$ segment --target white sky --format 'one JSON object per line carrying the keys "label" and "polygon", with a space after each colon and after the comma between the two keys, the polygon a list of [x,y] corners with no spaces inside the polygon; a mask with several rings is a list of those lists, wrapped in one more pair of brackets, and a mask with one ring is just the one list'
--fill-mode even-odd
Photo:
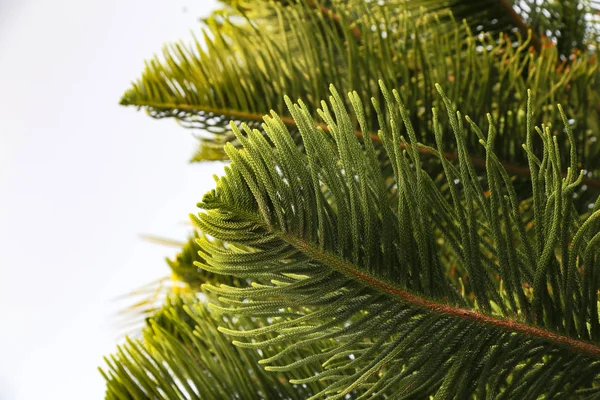
{"label": "white sky", "polygon": [[212,174],[222,171],[221,164],[187,164],[196,140],[171,120],[156,121],[137,111],[117,105],[120,95],[141,72],[144,59],[159,51],[164,42],[190,38],[189,29],[198,29],[197,19],[215,7],[216,1],[193,0],[0,0],[0,400],[43,399],[102,399],[105,385],[96,367],[102,364],[102,356],[114,351],[117,338],[114,312],[120,307],[112,299],[168,273],[164,258],[173,255],[175,250],[142,241],[138,236],[145,233],[184,239],[188,228],[182,225],[204,192],[213,187]]}

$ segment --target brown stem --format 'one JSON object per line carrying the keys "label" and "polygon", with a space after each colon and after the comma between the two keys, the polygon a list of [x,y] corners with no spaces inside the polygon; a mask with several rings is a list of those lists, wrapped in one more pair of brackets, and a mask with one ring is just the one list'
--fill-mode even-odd
{"label": "brown stem", "polygon": [[512,5],[509,0],[498,0],[499,3],[505,10],[522,33],[526,36],[528,36],[531,30],[531,41],[533,46],[538,53],[541,50],[542,42],[538,35],[526,24],[522,18],[514,9]]}
{"label": "brown stem", "polygon": [[542,339],[552,344],[596,358],[600,358],[600,347],[591,343],[564,336],[548,330],[510,320],[495,317],[474,311],[440,303],[436,301],[421,297],[387,282],[379,280],[361,272],[352,264],[311,244],[304,240],[288,234],[280,234],[283,240],[290,244],[306,255],[337,271],[381,292],[392,295],[406,302],[423,309],[451,317],[480,323],[506,331],[519,333],[528,336]]}

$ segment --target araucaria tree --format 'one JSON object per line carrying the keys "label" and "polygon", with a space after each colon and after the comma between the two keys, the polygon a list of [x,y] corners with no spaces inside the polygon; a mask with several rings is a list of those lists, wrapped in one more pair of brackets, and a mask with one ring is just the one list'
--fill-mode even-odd
{"label": "araucaria tree", "polygon": [[173,278],[159,305],[145,309],[142,333],[126,341],[101,369],[107,381],[107,399],[387,399],[600,399],[600,140],[600,100],[597,49],[598,6],[591,0],[228,0],[203,23],[202,36],[188,44],[167,45],[162,56],[148,61],[141,78],[123,95],[122,104],[144,109],[154,118],[173,118],[199,135],[199,144],[192,161],[230,160],[214,188],[201,199],[190,237],[178,256],[169,262]]}

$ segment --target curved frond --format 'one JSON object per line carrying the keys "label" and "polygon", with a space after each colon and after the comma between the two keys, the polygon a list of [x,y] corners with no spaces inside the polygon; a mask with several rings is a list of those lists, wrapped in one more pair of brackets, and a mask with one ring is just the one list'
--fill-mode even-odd
{"label": "curved frond", "polygon": [[189,286],[192,291],[198,292],[202,284],[207,283],[219,284],[238,285],[242,284],[241,280],[231,276],[218,275],[201,269],[196,264],[205,262],[198,253],[199,249],[198,241],[204,234],[194,231],[187,241],[182,247],[180,253],[176,255],[173,259],[166,260],[173,274],[173,280],[182,282]]}
{"label": "curved frond", "polygon": [[[377,95],[377,82],[380,78],[387,86],[399,89],[419,141],[433,142],[431,120],[425,116],[430,108],[443,106],[433,84],[444,83],[449,98],[459,109],[468,106],[473,120],[478,126],[487,123],[486,114],[491,113],[498,132],[496,152],[502,163],[516,164],[512,171],[528,174],[527,160],[519,145],[525,140],[523,130],[524,114],[513,112],[525,106],[524,91],[530,87],[534,95],[535,125],[544,122],[551,126],[561,126],[560,118],[553,105],[562,102],[578,134],[575,138],[579,158],[593,174],[600,170],[598,112],[593,106],[598,100],[592,89],[597,87],[597,61],[585,53],[563,62],[555,45],[544,47],[540,54],[529,52],[529,40],[512,40],[505,36],[472,33],[469,27],[454,22],[452,15],[443,9],[434,13],[410,14],[402,8],[374,2],[361,5],[330,5],[337,18],[335,25],[320,11],[308,5],[258,2],[276,16],[267,23],[242,13],[225,16],[220,14],[208,20],[204,33],[205,49],[197,39],[190,47],[178,44],[165,48],[163,62],[157,58],[149,61],[142,77],[123,97],[122,103],[146,108],[153,117],[175,117],[185,126],[210,131],[194,160],[223,158],[222,145],[227,142],[239,143],[226,125],[232,120],[260,129],[262,115],[274,110],[299,142],[298,129],[281,98],[281,92],[305,100],[309,110],[314,110],[327,95],[327,88],[319,82],[329,82],[344,91],[356,90],[363,99]],[[485,152],[474,137],[467,140],[466,145],[471,155],[483,157]],[[370,126],[377,126],[377,116],[372,105],[365,105],[365,116]],[[455,143],[447,142],[447,151],[456,151]],[[447,29],[440,34],[439,22],[443,20]],[[359,39],[354,36],[353,27],[363,32]],[[352,105],[345,99],[346,108]]]}
{"label": "curved frond", "polygon": [[259,352],[234,347],[217,328],[218,323],[237,328],[255,329],[259,326],[248,319],[217,320],[206,308],[205,304],[190,296],[173,297],[149,319],[141,339],[127,339],[126,343],[120,346],[116,354],[106,358],[107,366],[101,371],[107,382],[106,399],[215,399],[305,399],[318,391],[322,384],[293,385],[288,382],[297,375],[284,373],[273,374],[265,371],[259,365]]}
{"label": "curved frond", "polygon": [[[427,149],[440,161],[449,196],[442,195],[440,187],[424,169],[415,130],[400,92],[389,93],[382,85],[382,102],[372,99],[379,118],[378,135],[393,171],[393,178],[383,176],[371,136],[356,137],[352,122],[355,118],[364,132],[371,128],[359,95],[354,91],[345,102],[333,88],[329,103],[322,102],[319,114],[327,125],[327,132],[315,126],[311,110],[304,104],[285,100],[302,138],[303,152],[297,147],[284,122],[274,113],[264,119],[263,133],[244,126],[244,135],[235,125],[231,126],[242,147],[225,146],[232,163],[199,205],[204,211],[194,218],[198,228],[219,240],[200,239],[202,269],[252,280],[251,287],[206,284],[202,287],[220,298],[212,307],[220,312],[261,318],[265,325],[252,329],[221,327],[242,348],[273,350],[261,363],[270,371],[289,372],[303,368],[319,372],[291,381],[295,384],[325,382],[327,386],[312,398],[342,398],[355,389],[365,390],[359,398],[390,395],[394,398],[468,398],[475,393],[478,398],[568,398],[598,395],[600,372],[600,324],[598,319],[600,200],[583,216],[574,209],[572,193],[581,182],[574,136],[564,112],[560,109],[571,149],[565,169],[556,138],[547,126],[533,129],[531,101],[524,118],[525,152],[532,174],[532,204],[518,202],[512,181],[496,155],[497,132],[491,115],[487,134],[453,108],[451,100],[437,87],[447,111],[451,138],[446,138],[435,108],[430,122],[436,145]],[[485,180],[475,172],[466,144],[475,135],[485,154]],[[443,156],[450,140],[457,149],[458,161],[452,163]],[[522,214],[527,207],[533,208],[533,223],[526,223]],[[307,346],[322,345],[322,352],[306,351]],[[534,148],[534,135],[538,135],[543,147]]]}
{"label": "curved frond", "polygon": [[248,285],[247,281],[236,277],[213,273],[200,268],[195,264],[204,263],[204,259],[199,255],[198,239],[204,235],[195,229],[186,242],[182,243],[172,240],[150,236],[145,236],[146,239],[163,245],[175,246],[180,248],[180,252],[171,259],[167,258],[166,262],[170,268],[171,275],[142,286],[117,300],[127,300],[127,304],[118,314],[117,326],[131,336],[137,336],[147,319],[156,314],[164,305],[169,298],[174,296],[195,294],[202,298],[201,285],[205,283],[241,286]]}

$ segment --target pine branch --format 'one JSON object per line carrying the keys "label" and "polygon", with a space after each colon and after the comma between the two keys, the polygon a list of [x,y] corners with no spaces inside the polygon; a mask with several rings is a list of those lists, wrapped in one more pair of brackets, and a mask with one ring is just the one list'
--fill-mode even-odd
{"label": "pine branch", "polygon": [[[195,113],[204,113],[223,116],[236,120],[250,122],[248,121],[262,122],[264,118],[264,114],[243,112],[234,110],[222,109],[183,104],[155,103],[145,102],[144,106],[152,107],[158,110],[165,109]],[[517,176],[528,177],[531,175],[529,168],[517,164],[506,162],[502,162],[504,169],[509,173]],[[600,189],[600,179],[584,177],[582,183],[593,189]],[[474,166],[481,169],[485,168],[486,163],[484,159],[470,154],[470,159]],[[286,126],[297,128],[296,123],[293,118],[282,116],[279,118]],[[458,160],[458,155],[454,152],[445,152],[444,157],[448,160]],[[430,154],[431,150],[429,148],[417,145],[416,148],[423,154]],[[369,135],[372,141],[377,142],[381,142],[380,138],[376,134],[370,133]],[[329,131],[327,125],[323,123],[316,125],[325,131]],[[357,137],[363,137],[363,133],[355,129],[355,133]],[[136,105],[141,106],[141,104],[130,103]],[[403,143],[400,148],[405,148]]]}
{"label": "pine branch", "polygon": [[438,313],[450,317],[492,326],[510,332],[518,333],[537,338],[572,351],[580,352],[585,355],[600,359],[600,345],[574,339],[548,330],[502,318],[492,316],[460,307],[455,307],[436,301],[427,299],[384,281],[377,279],[370,275],[360,272],[361,268],[322,250],[318,247],[294,236],[279,232],[273,232],[283,239],[287,243],[293,246],[312,259],[321,263],[343,274],[383,293],[390,294],[405,302],[434,313]]}
{"label": "pine branch", "polygon": [[[528,42],[514,44],[501,37],[499,44],[490,38],[481,39],[467,34],[464,38],[459,27],[455,26],[444,34],[438,34],[436,21],[389,14],[388,8],[371,4],[370,13],[354,20],[365,36],[358,42],[343,39],[353,34],[349,30],[342,36],[306,6],[288,5],[281,14],[277,33],[269,26],[250,32],[226,21],[211,27],[213,39],[209,39],[209,53],[200,50],[196,53],[177,46],[167,52],[165,62],[151,61],[143,78],[123,97],[122,104],[144,107],[156,118],[175,117],[185,126],[211,132],[200,134],[201,146],[194,160],[224,159],[223,144],[230,141],[237,145],[226,124],[232,119],[259,127],[263,114],[272,109],[280,114],[286,123],[292,122],[278,93],[286,92],[294,98],[306,98],[310,106],[316,108],[321,100],[327,97],[326,90],[313,82],[330,82],[346,91],[357,86],[361,97],[369,98],[377,79],[382,78],[387,85],[396,86],[401,82],[401,91],[421,142],[432,139],[431,128],[423,117],[425,110],[440,106],[433,84],[444,81],[455,106],[474,104],[470,116],[479,125],[486,123],[486,113],[492,112],[499,130],[498,155],[512,175],[527,176],[526,157],[518,150],[525,139],[519,124],[519,117],[510,113],[524,105],[524,98],[515,94],[531,88],[536,96],[536,123],[561,124],[552,108],[559,101],[577,122],[576,147],[581,160],[594,175],[600,172],[600,146],[587,140],[600,135],[588,106],[593,101],[585,92],[594,85],[598,66],[583,56],[566,68],[555,68],[559,58],[555,48],[544,48],[539,55],[527,54]],[[369,26],[381,26],[379,19],[386,16],[403,29],[385,31],[388,40],[381,39],[382,32],[371,32]],[[481,146],[474,140],[467,143],[474,164],[479,168],[483,166]],[[368,125],[376,125],[374,109],[366,107]],[[595,189],[600,186],[596,179],[585,177],[585,184]],[[345,9],[335,9],[335,14],[348,21]],[[316,39],[314,32],[326,31],[327,40]],[[448,148],[449,159],[456,159],[456,149]],[[569,98],[557,97],[557,93],[573,93]],[[375,60],[362,64],[355,60]],[[471,54],[465,61],[462,54]],[[305,44],[296,48],[296,42]]]}
{"label": "pine branch", "polygon": [[[217,330],[218,322],[201,301],[189,296],[170,296],[164,305],[148,319],[141,339],[127,339],[124,345],[119,346],[117,353],[105,359],[106,367],[99,369],[107,383],[106,400],[135,398],[180,399],[199,398],[213,400],[228,398],[253,399],[257,398],[272,399],[284,398],[298,400],[304,399],[319,391],[322,386],[319,382],[294,388],[287,382],[297,374],[278,374],[266,373],[258,364],[258,355],[253,351],[236,348]],[[229,323],[229,327],[257,327],[252,321],[244,318]],[[316,345],[313,351],[321,351]]]}
{"label": "pine branch", "polygon": [[[540,131],[544,150],[541,160],[534,152],[529,124],[526,151],[533,169],[534,231],[529,233],[510,178],[494,153],[495,125],[491,119],[487,136],[474,124],[472,128],[486,150],[487,195],[465,147],[467,136],[461,115],[454,112],[449,98],[439,88],[458,149],[458,166],[443,157],[445,142],[436,110],[432,115],[437,148],[431,153],[442,161],[445,184],[433,180],[425,171],[412,123],[397,91],[390,93],[382,86],[383,108],[377,105],[381,143],[394,171],[392,187],[381,174],[379,160],[369,136],[359,141],[351,123],[355,117],[363,131],[366,124],[364,108],[356,92],[348,95],[354,111],[352,118],[334,89],[329,104],[323,103],[319,114],[330,132],[317,128],[307,106],[286,101],[304,143],[300,152],[285,125],[275,114],[265,119],[264,133],[244,127],[245,134],[231,126],[243,149],[225,147],[232,161],[214,190],[198,205],[204,210],[193,220],[199,229],[218,240],[200,239],[201,268],[214,273],[235,275],[253,282],[247,287],[205,284],[203,288],[220,299],[213,310],[228,314],[264,317],[264,326],[249,331],[221,328],[242,348],[259,349],[281,346],[287,349],[261,361],[270,372],[292,371],[303,365],[320,372],[292,382],[328,381],[328,387],[314,396],[340,398],[356,388],[366,390],[362,398],[402,393],[409,397],[463,398],[476,392],[479,397],[501,392],[508,398],[568,397],[578,390],[593,387],[600,377],[600,322],[598,318],[597,244],[600,240],[600,200],[587,218],[574,212],[572,194],[583,176],[576,173],[576,154],[571,152],[567,177],[561,178],[558,145],[547,129]],[[312,343],[327,343],[329,350],[284,363],[282,358]],[[570,144],[574,139],[564,112],[560,109]],[[450,196],[442,195],[440,185],[448,185]],[[531,123],[533,113],[530,101],[526,119]]]}
{"label": "pine branch", "polygon": [[[173,276],[166,291],[162,281],[136,291],[144,298],[129,308],[148,318],[143,338],[130,340],[106,361],[107,398],[288,398],[292,399],[395,398],[596,398],[600,393],[600,201],[600,180],[586,176],[600,173],[600,128],[598,121],[598,64],[588,42],[598,42],[597,6],[588,1],[483,0],[291,1],[221,0],[228,6],[205,20],[204,40],[191,49],[178,44],[165,49],[164,60],[150,60],[141,79],[123,96],[122,104],[144,108],[155,118],[173,117],[185,127],[204,131],[196,160],[231,158],[215,189],[204,196],[194,223],[198,229],[169,264]],[[171,295],[191,292],[211,301],[210,310],[197,298]],[[345,91],[356,89],[343,99],[329,83]],[[294,104],[282,92],[307,101]],[[471,118],[462,116],[456,109],[469,110]],[[157,310],[157,302],[167,298],[165,307]],[[154,238],[163,244],[176,245],[172,241]]]}
{"label": "pine branch", "polygon": [[198,254],[199,247],[197,243],[202,234],[196,231],[186,241],[182,242],[177,240],[151,235],[142,235],[142,239],[164,246],[175,247],[181,251],[174,258],[165,260],[171,271],[171,275],[145,285],[120,298],[114,299],[121,301],[127,300],[127,305],[117,314],[120,318],[117,325],[123,333],[122,335],[138,336],[141,328],[146,320],[156,314],[171,296],[187,295],[199,292],[201,285],[206,283],[242,286],[247,284],[247,282],[231,276],[217,275],[197,267],[195,262],[205,262]]}

